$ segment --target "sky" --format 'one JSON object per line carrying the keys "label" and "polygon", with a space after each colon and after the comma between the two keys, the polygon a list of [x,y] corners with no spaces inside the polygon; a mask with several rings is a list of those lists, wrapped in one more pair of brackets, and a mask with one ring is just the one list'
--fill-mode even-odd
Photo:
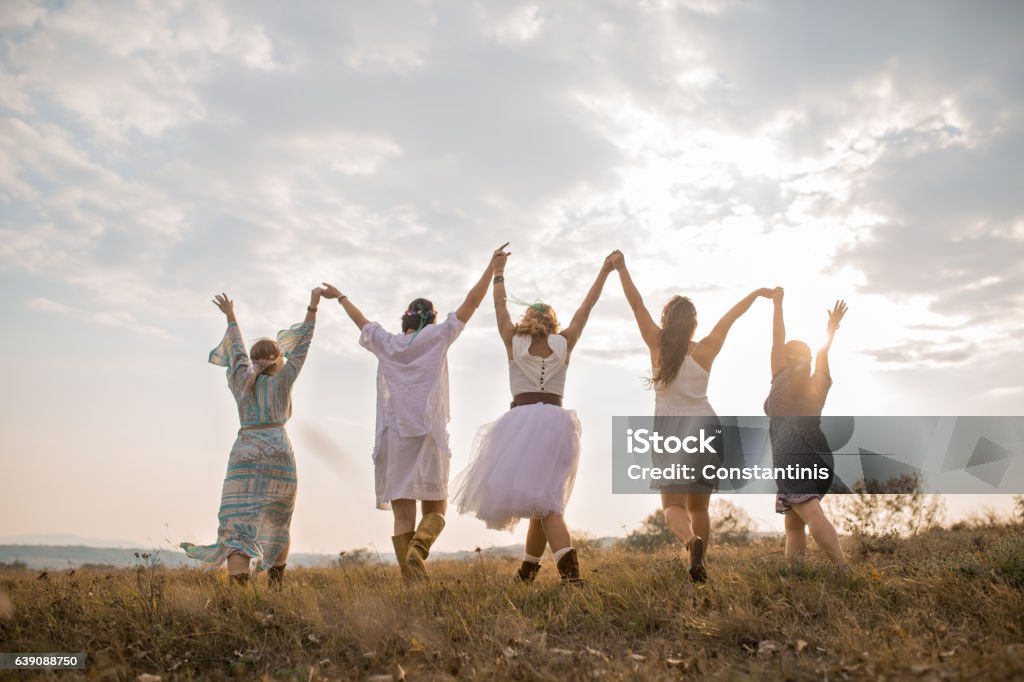
{"label": "sky", "polygon": [[[1024,5],[1014,2],[559,2],[35,2],[7,0],[0,5],[0,305],[7,342],[1,361],[0,422],[7,446],[0,458],[0,537],[58,532],[165,546],[214,540],[220,488],[238,417],[221,370],[205,363],[225,326],[210,297],[228,291],[247,339],[270,335],[302,319],[310,288],[325,280],[336,284],[371,318],[395,329],[408,300],[425,295],[443,312],[456,309],[498,245],[511,241],[506,285],[517,297],[548,301],[567,321],[610,251],[620,248],[653,314],[676,292],[695,300],[701,334],[749,290],[784,285],[789,335],[814,344],[823,340],[827,306],[844,297],[851,307],[830,355],[834,383],[825,414],[1014,415],[1024,400],[1024,354],[1020,342],[1024,279]],[[295,551],[333,552],[363,546],[390,552],[391,515],[374,509],[372,462],[375,359],[357,344],[358,331],[335,304],[323,304],[310,356],[295,389],[292,435],[301,483],[292,529]],[[657,507],[656,497],[611,495],[610,416],[652,412],[648,356],[614,276],[572,358],[565,398],[584,424],[580,471],[566,516],[569,526],[594,536],[622,535]],[[507,365],[488,298],[450,352],[452,474],[464,468],[476,429],[499,417],[508,404]],[[736,324],[713,370],[708,396],[720,415],[759,414],[769,386],[770,304],[761,300]],[[453,513],[437,547],[442,551],[522,541]],[[762,529],[781,529],[770,498],[737,498]],[[950,499],[954,514],[1006,500]]]}

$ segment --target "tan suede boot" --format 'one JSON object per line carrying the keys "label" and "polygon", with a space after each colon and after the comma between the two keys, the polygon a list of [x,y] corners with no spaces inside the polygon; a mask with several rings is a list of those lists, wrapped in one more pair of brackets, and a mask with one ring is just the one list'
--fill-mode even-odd
{"label": "tan suede boot", "polygon": [[415,531],[409,531],[400,535],[392,536],[392,540],[396,558],[398,563],[403,581],[407,581],[410,579],[409,570],[405,564],[408,553],[410,541],[412,540]]}
{"label": "tan suede boot", "polygon": [[432,512],[423,516],[409,544],[407,557],[404,565],[409,570],[409,579],[422,580],[428,577],[425,560],[429,555],[429,549],[436,540],[445,525],[444,517],[440,514]]}

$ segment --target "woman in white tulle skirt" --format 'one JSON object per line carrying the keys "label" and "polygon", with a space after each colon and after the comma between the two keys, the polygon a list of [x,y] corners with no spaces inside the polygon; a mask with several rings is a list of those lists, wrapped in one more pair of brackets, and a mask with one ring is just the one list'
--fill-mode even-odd
{"label": "woman in white tulle skirt", "polygon": [[517,575],[524,582],[534,581],[546,545],[550,545],[562,582],[581,583],[578,560],[564,517],[565,507],[571,494],[579,462],[581,428],[575,412],[562,407],[566,371],[571,352],[578,341],[612,267],[608,258],[569,326],[560,332],[554,309],[543,303],[530,304],[521,320],[514,325],[508,312],[503,272],[507,253],[494,262],[494,299],[499,333],[507,349],[512,397],[511,409],[496,421],[482,427],[477,435],[469,465],[456,478],[453,499],[460,513],[473,514],[485,522],[488,528],[513,531],[520,519],[530,519],[523,564]]}

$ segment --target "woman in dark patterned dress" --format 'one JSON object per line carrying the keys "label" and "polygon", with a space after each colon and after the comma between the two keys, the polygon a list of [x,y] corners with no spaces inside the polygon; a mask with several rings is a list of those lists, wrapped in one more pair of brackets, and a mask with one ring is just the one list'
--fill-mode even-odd
{"label": "woman in dark patterned dress", "polygon": [[838,301],[830,312],[827,327],[827,341],[817,354],[813,375],[811,371],[811,350],[805,342],[793,340],[786,343],[783,313],[783,288],[776,288],[774,292],[773,340],[771,354],[772,386],[764,405],[765,412],[770,418],[770,435],[774,467],[823,465],[829,468],[829,478],[824,481],[779,481],[776,502],[776,511],[785,515],[786,544],[785,555],[792,562],[800,562],[807,548],[806,530],[836,566],[849,568],[834,527],[819,504],[832,482],[833,457],[826,438],[820,427],[820,417],[831,382],[827,355],[835,333],[847,309],[845,301]]}

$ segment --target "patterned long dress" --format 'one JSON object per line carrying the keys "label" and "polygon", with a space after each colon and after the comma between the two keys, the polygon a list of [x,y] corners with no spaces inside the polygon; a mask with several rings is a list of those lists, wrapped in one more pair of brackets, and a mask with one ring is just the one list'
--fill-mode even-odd
{"label": "patterned long dress", "polygon": [[[764,404],[764,411],[770,418],[769,433],[773,456],[773,467],[825,465],[832,471],[834,460],[828,442],[820,426],[820,417],[832,380],[828,372],[816,372],[800,387],[794,384],[790,370],[788,366],[778,372],[772,380],[772,386]],[[776,497],[776,512],[784,514],[790,511],[792,505],[823,498],[831,485],[833,476],[825,481],[779,481],[779,491]]]}
{"label": "patterned long dress", "polygon": [[274,375],[260,375],[249,392],[244,391],[244,378],[250,367],[250,360],[237,323],[230,323],[220,344],[210,354],[209,361],[213,364],[227,367],[228,384],[237,404],[241,426],[282,425],[265,428],[241,429],[231,450],[221,498],[217,543],[205,546],[180,543],[187,555],[216,569],[229,555],[238,552],[256,560],[257,570],[267,569],[276,564],[281,554],[290,544],[290,523],[297,491],[296,465],[292,446],[284,427],[292,412],[291,390],[305,360],[312,339],[315,322],[305,322],[278,333],[277,339],[287,360],[283,368]]}

